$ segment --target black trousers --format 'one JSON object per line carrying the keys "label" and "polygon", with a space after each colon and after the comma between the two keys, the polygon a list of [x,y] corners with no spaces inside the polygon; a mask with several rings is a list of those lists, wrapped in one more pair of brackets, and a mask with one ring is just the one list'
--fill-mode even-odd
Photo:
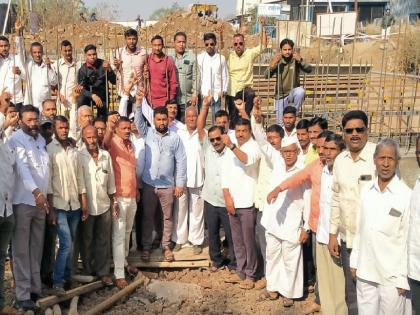
{"label": "black trousers", "polygon": [[245,110],[250,117],[253,107],[253,101],[256,95],[254,90],[250,87],[246,87],[246,88],[238,92],[237,92],[235,96],[226,96],[226,102],[228,107],[230,123],[230,129],[234,129],[235,124],[237,120],[239,117],[239,113],[234,103],[235,98],[236,99],[243,99],[245,102]]}
{"label": "black trousers", "polygon": [[350,268],[350,257],[352,249],[347,247],[345,242],[341,240],[340,255],[341,259],[345,278],[345,298],[348,309],[348,315],[358,315],[357,298],[356,283],[352,276]]}
{"label": "black trousers", "polygon": [[232,270],[236,270],[236,262],[229,219],[226,208],[224,207],[216,207],[205,201],[204,204],[204,217],[206,225],[207,225],[209,242],[209,254],[214,266],[219,267],[223,266],[226,263],[221,253],[220,226],[222,226],[224,230],[225,234],[225,238],[228,244],[228,257],[229,261],[227,263],[228,268]]}
{"label": "black trousers", "polygon": [[52,278],[54,270],[55,262],[57,230],[56,229],[56,225],[53,225],[47,222],[45,226],[45,235],[43,248],[43,252],[41,264],[41,278],[43,283],[51,287],[52,287]]}
{"label": "black trousers", "polygon": [[[141,200],[137,204],[137,210],[135,216],[135,233],[137,248],[137,250],[142,250],[142,233],[141,228],[142,224],[143,204]],[[143,195],[142,190],[140,193],[141,197]]]}
{"label": "black trousers", "polygon": [[420,315],[420,281],[415,280],[410,278],[408,278],[412,297],[411,296],[413,314],[416,315]]}

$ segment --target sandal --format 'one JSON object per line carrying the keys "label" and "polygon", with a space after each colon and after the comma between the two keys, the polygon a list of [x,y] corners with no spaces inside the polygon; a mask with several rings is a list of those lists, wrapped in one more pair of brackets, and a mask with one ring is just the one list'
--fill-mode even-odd
{"label": "sandal", "polygon": [[170,262],[174,261],[174,255],[172,251],[171,251],[169,247],[164,247],[162,251],[163,251],[164,259],[166,262]]}
{"label": "sandal", "polygon": [[150,260],[150,256],[151,254],[149,250],[144,250],[141,252],[140,259],[144,262],[149,262]]}
{"label": "sandal", "polygon": [[139,273],[139,271],[135,266],[131,266],[129,264],[126,268],[127,273],[131,276],[134,277]]}
{"label": "sandal", "polygon": [[278,292],[266,291],[261,294],[260,295],[257,300],[258,302],[265,301],[271,301],[279,299],[279,294]]}
{"label": "sandal", "polygon": [[112,286],[113,284],[112,278],[109,276],[105,276],[101,277],[101,279],[102,283],[106,286]]}

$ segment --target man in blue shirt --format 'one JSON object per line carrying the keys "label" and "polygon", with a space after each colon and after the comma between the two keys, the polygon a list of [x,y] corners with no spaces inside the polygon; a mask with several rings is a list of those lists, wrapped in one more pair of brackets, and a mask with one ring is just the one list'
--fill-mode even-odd
{"label": "man in blue shirt", "polygon": [[153,238],[152,237],[156,209],[159,202],[162,209],[163,217],[163,227],[162,248],[164,257],[166,261],[174,261],[174,256],[170,248],[173,225],[172,209],[175,195],[176,199],[182,196],[186,182],[186,175],[187,163],[185,150],[180,138],[176,133],[172,132],[168,129],[168,113],[166,107],[161,107],[154,110],[154,128],[147,126],[143,117],[141,107],[141,100],[135,110],[135,123],[141,135],[145,141],[145,163],[144,172],[142,177],[143,185],[143,211],[142,233],[143,251],[140,258],[144,261],[149,261]]}

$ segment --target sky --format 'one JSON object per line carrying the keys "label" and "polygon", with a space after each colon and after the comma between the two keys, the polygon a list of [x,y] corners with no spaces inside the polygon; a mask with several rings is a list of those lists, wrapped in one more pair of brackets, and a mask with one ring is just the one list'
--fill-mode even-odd
{"label": "sky", "polygon": [[[84,0],[85,4],[88,6],[94,6],[100,3],[107,3],[112,4],[119,3],[120,8],[119,10],[120,14],[119,15],[118,20],[123,21],[128,21],[135,20],[135,19],[139,13],[142,18],[146,18],[157,9],[164,7],[169,7],[173,4],[174,0],[120,0],[116,1],[106,0]],[[218,5],[220,17],[224,18],[224,17],[233,15],[235,12],[236,0],[206,0],[202,1],[186,0],[177,0],[178,4],[183,7],[187,7],[189,4],[196,3],[205,3],[214,4]]]}

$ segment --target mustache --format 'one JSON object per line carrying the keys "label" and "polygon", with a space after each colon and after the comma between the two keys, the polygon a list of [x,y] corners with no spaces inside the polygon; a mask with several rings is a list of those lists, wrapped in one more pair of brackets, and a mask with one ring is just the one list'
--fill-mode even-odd
{"label": "mustache", "polygon": [[361,140],[361,138],[357,136],[353,136],[349,139],[352,140]]}

